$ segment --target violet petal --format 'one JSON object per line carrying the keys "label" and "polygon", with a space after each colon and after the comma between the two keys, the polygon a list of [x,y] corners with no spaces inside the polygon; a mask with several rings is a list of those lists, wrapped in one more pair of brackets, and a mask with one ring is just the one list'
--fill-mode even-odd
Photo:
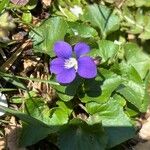
{"label": "violet petal", "polygon": [[53,73],[57,74],[63,71],[64,67],[64,64],[65,60],[61,58],[57,58],[53,59],[50,63],[50,72]]}
{"label": "violet petal", "polygon": [[97,74],[97,70],[96,65],[91,57],[87,56],[83,56],[85,57],[80,57],[78,60],[78,70],[77,71],[80,76],[84,78],[94,78]]}
{"label": "violet petal", "polygon": [[80,42],[76,44],[74,48],[75,53],[77,57],[81,57],[80,56],[85,54],[89,52],[90,50],[90,46],[83,42]]}
{"label": "violet petal", "polygon": [[56,76],[56,80],[60,83],[67,84],[65,83],[70,83],[71,82],[75,79],[76,73],[74,68],[69,68],[71,69],[65,69],[60,73]]}
{"label": "violet petal", "polygon": [[57,57],[68,58],[70,58],[72,55],[72,49],[71,45],[70,45],[67,43],[63,41],[57,41],[54,45],[54,50]]}

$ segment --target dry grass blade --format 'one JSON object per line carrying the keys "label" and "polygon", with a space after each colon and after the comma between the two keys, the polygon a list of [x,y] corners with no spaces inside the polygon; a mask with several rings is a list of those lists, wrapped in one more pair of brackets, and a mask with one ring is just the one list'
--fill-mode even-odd
{"label": "dry grass blade", "polygon": [[0,68],[0,70],[5,70],[5,71],[9,70],[9,69],[16,60],[20,54],[21,54],[24,49],[25,48],[29,45],[30,41],[31,40],[27,40],[24,44],[23,42],[23,46],[22,44],[21,47],[18,48],[14,54],[12,54],[12,55]]}

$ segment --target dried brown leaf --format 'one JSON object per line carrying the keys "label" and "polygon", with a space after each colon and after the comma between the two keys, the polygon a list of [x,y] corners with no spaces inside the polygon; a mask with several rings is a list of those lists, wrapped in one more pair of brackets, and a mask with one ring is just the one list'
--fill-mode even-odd
{"label": "dried brown leaf", "polygon": [[53,0],[42,0],[42,1],[45,5],[46,6],[50,6],[51,5],[51,1]]}
{"label": "dried brown leaf", "polygon": [[0,137],[0,150],[4,150],[6,145],[5,139],[2,137]]}

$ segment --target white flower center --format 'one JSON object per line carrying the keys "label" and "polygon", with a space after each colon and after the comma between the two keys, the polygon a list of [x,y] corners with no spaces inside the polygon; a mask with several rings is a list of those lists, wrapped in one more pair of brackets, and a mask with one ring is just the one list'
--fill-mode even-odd
{"label": "white flower center", "polygon": [[74,58],[68,58],[70,59],[66,59],[64,65],[65,68],[68,69],[72,68],[73,67],[74,67],[76,71],[78,67],[78,65],[77,60]]}

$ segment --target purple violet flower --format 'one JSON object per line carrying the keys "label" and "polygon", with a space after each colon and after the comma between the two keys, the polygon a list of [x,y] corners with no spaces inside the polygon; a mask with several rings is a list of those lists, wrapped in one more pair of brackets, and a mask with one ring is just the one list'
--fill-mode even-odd
{"label": "purple violet flower", "polygon": [[[77,43],[74,47],[74,51],[72,51],[72,49],[71,45],[63,41],[57,41],[54,45],[54,51],[57,57],[58,58],[53,59],[50,64],[50,72],[56,74],[56,80],[60,83],[68,83],[72,82],[75,78],[76,77],[76,73],[78,73],[80,77],[87,78],[87,79],[94,78],[97,74],[97,70],[96,65],[91,57],[84,55],[90,51],[90,46],[85,43],[81,42]],[[76,57],[72,57],[74,56],[74,53]]]}

